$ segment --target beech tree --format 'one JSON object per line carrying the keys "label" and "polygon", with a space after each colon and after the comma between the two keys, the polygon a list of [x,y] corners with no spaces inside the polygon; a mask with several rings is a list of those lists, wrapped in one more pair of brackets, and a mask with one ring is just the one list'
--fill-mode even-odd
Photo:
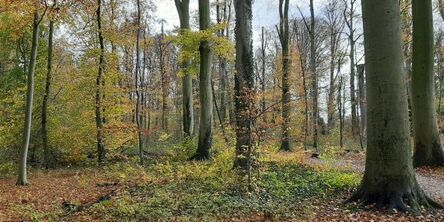
{"label": "beech tree", "polygon": [[234,99],[235,103],[235,111],[238,115],[236,117],[236,154],[235,165],[244,169],[248,168],[252,148],[254,144],[252,132],[254,118],[252,115],[254,111],[254,70],[252,38],[252,0],[234,0],[236,23],[235,29],[236,49],[236,61],[235,86],[235,95]]}
{"label": "beech tree", "polygon": [[[183,61],[181,65],[182,70],[183,74],[182,81],[183,105],[183,130],[186,137],[189,137],[193,135],[194,127],[194,117],[193,100],[192,79],[192,75],[188,72],[188,68],[190,61]],[[179,15],[181,32],[182,34],[190,30],[190,25],[189,4],[189,0],[175,0],[176,7]]]}
{"label": "beech tree", "polygon": [[318,152],[318,126],[319,120],[318,105],[318,76],[316,68],[316,49],[315,34],[316,36],[315,29],[315,22],[314,5],[313,0],[310,0],[310,26],[309,30],[310,38],[310,70],[313,77],[312,84],[312,114],[313,130],[312,134],[313,138],[313,148]]}
{"label": "beech tree", "polygon": [[440,136],[437,125],[437,120],[435,100],[434,71],[434,40],[433,23],[432,0],[413,0],[412,4],[413,26],[413,68],[411,85],[412,95],[412,106],[414,134],[414,167],[444,165],[444,152],[442,148]]}
{"label": "beech tree", "polygon": [[[54,26],[54,22],[55,24],[54,18],[50,18],[49,27],[48,40],[47,67],[47,71],[45,85],[45,93],[43,97],[42,106],[41,120],[42,128],[42,142],[44,153],[45,168],[48,169],[49,167],[49,158],[48,135],[47,117],[48,109],[48,99],[50,94],[52,77],[53,61],[53,44]],[[54,2],[53,9],[56,5],[56,2]]]}
{"label": "beech tree", "polygon": [[354,138],[359,135],[358,111],[357,107],[358,103],[356,97],[355,81],[356,73],[356,60],[355,56],[356,50],[356,44],[358,37],[355,36],[356,29],[354,21],[355,21],[357,6],[356,8],[357,0],[343,0],[345,8],[343,13],[345,22],[348,29],[347,36],[349,40],[349,56],[350,62],[349,60],[350,66],[350,100],[351,106],[352,128],[352,134]]}
{"label": "beech tree", "polygon": [[289,25],[288,16],[289,4],[289,0],[279,0],[279,11],[280,21],[279,26],[277,29],[279,38],[281,45],[282,51],[281,53],[282,59],[282,117],[283,121],[282,126],[282,133],[280,150],[287,151],[291,151],[290,130],[291,126],[290,125],[291,118],[290,117],[290,102],[291,98],[290,91],[289,68],[290,68],[289,47]]}
{"label": "beech tree", "polygon": [[21,151],[19,168],[17,185],[28,185],[27,176],[27,161],[28,151],[30,140],[31,135],[32,115],[33,104],[34,88],[34,77],[37,55],[38,44],[39,38],[39,26],[42,19],[39,12],[37,8],[34,14],[32,37],[31,53],[29,63],[27,77],[27,87],[26,102],[25,119],[23,135],[23,143]]}
{"label": "beech tree", "polygon": [[366,204],[374,204],[381,208],[386,206],[389,210],[394,209],[402,211],[419,210],[421,205],[425,207],[441,207],[436,202],[427,197],[417,182],[411,157],[408,122],[407,101],[405,90],[406,81],[404,72],[400,26],[400,7],[398,1],[375,0],[363,0],[362,5],[364,24],[364,38],[365,48],[368,109],[372,111],[368,113],[367,146],[366,165],[363,179],[359,188],[348,201],[355,201],[360,200]]}
{"label": "beech tree", "polygon": [[103,91],[104,79],[103,74],[105,67],[105,49],[104,40],[102,32],[102,21],[101,12],[102,2],[101,0],[97,0],[96,18],[97,26],[98,37],[100,50],[99,55],[99,61],[98,72],[96,78],[96,88],[95,103],[96,101],[95,108],[95,113],[97,136],[97,148],[98,162],[102,162],[105,157],[105,146],[103,132],[103,124],[104,126],[103,119]]}
{"label": "beech tree", "polygon": [[343,32],[345,25],[341,13],[338,2],[333,0],[334,1],[329,1],[325,9],[325,14],[329,39],[329,75],[329,85],[327,101],[327,131],[329,131],[335,127],[336,123],[335,115],[336,113],[336,105],[335,97],[336,93],[337,83],[338,76],[341,70],[342,64],[344,59],[344,55],[341,51],[341,33]]}
{"label": "beech tree", "polygon": [[[211,68],[212,54],[209,41],[204,39],[200,43],[199,52],[200,50],[200,63],[199,82],[200,112],[198,146],[196,154],[191,158],[197,160],[204,160],[210,158],[210,150],[212,146],[213,128],[212,130],[213,120],[213,103],[211,82],[212,78]],[[211,20],[210,17],[210,5],[209,0],[199,0],[199,24],[201,32],[209,29]]]}
{"label": "beech tree", "polygon": [[140,108],[142,100],[142,95],[140,91],[139,77],[141,73],[140,62],[140,49],[141,27],[141,7],[140,0],[136,0],[137,8],[137,16],[136,21],[137,25],[136,46],[136,58],[135,75],[135,79],[136,101],[135,116],[136,120],[138,140],[138,144],[140,163],[143,164],[143,149],[142,126],[142,117],[140,112]]}

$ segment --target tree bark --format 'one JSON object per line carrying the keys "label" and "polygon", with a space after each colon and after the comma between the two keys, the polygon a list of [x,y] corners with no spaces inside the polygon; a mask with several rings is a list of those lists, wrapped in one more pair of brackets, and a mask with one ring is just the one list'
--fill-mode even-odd
{"label": "tree bark", "polygon": [[[181,65],[182,71],[184,76],[182,77],[183,109],[183,128],[185,137],[191,137],[194,132],[194,115],[193,102],[192,79],[192,75],[188,73],[188,68],[190,61],[183,61]],[[189,0],[175,0],[176,7],[178,12],[180,21],[181,31],[183,33],[190,30],[190,25],[189,4]]]}
{"label": "tree bark", "polygon": [[318,121],[319,117],[318,110],[318,78],[316,68],[316,57],[315,26],[315,20],[314,7],[313,0],[310,0],[310,13],[311,17],[310,30],[310,66],[311,74],[313,75],[312,88],[312,107],[313,135],[313,147],[317,153],[318,150]]}
{"label": "tree bark", "polygon": [[105,148],[103,132],[103,115],[102,111],[103,111],[102,107],[103,99],[103,74],[105,66],[105,60],[104,56],[105,52],[104,39],[102,33],[102,25],[101,10],[102,2],[101,0],[97,0],[97,5],[98,3],[96,14],[97,23],[98,27],[98,36],[100,48],[99,63],[98,71],[96,79],[96,93],[95,100],[96,104],[95,109],[95,114],[97,135],[96,136],[97,140],[97,144],[98,162],[102,162],[105,158]]}
{"label": "tree bark", "polygon": [[[262,62],[261,77],[261,95],[262,93],[261,100],[261,112],[265,112],[266,110],[266,94],[265,96],[266,90],[266,50],[268,43],[267,39],[265,35],[265,29],[262,25],[261,32],[261,58]],[[263,118],[264,122],[267,122],[267,119],[265,113]]]}
{"label": "tree bark", "polygon": [[406,79],[404,74],[400,25],[400,10],[398,1],[376,0],[364,0],[362,4],[365,44],[368,107],[370,111],[368,115],[368,131],[366,165],[363,179],[358,190],[349,201],[361,200],[365,204],[371,204],[375,203],[378,208],[386,207],[390,210],[395,209],[402,211],[419,210],[421,205],[428,207],[438,207],[439,205],[426,196],[416,181],[411,158],[408,123],[407,100],[405,90]]}
{"label": "tree bark", "polygon": [[[222,123],[224,123],[226,118],[226,88],[227,74],[226,76],[227,70],[227,62],[225,58],[221,57],[219,57],[219,80],[220,86],[219,90],[220,104],[219,112]],[[216,1],[217,23],[220,24],[223,22],[226,22],[226,13],[220,13],[224,11],[225,11],[226,5],[226,1],[223,2],[224,6],[222,9],[220,0]],[[218,32],[218,36],[220,37],[224,37],[224,35],[225,29],[223,30],[219,30]]]}
{"label": "tree bark", "polygon": [[140,69],[140,48],[141,26],[141,11],[140,0],[137,0],[137,26],[136,49],[136,59],[135,76],[135,80],[136,100],[135,114],[137,130],[138,140],[138,144],[139,154],[140,164],[143,164],[143,148],[142,127],[142,116],[140,113],[140,107],[142,99],[142,96],[140,92],[140,85],[139,81]]}
{"label": "tree bark", "polygon": [[442,148],[440,137],[437,125],[437,121],[435,101],[434,68],[434,40],[433,25],[432,0],[413,0],[412,6],[413,22],[413,54],[412,91],[412,105],[414,132],[414,167],[427,166],[440,166],[444,165],[444,152]]}
{"label": "tree bark", "polygon": [[165,51],[165,47],[163,42],[164,38],[164,22],[162,22],[161,27],[161,32],[159,40],[159,62],[161,78],[162,100],[162,130],[168,131],[168,81],[168,77],[166,72]]}
{"label": "tree bark", "polygon": [[363,140],[366,136],[366,131],[367,107],[366,103],[365,76],[365,65],[361,64],[357,66],[358,80],[358,96],[359,100],[360,116],[359,126],[360,130],[360,136]]}
{"label": "tree bark", "polygon": [[254,69],[252,39],[252,0],[237,0],[234,2],[236,19],[235,33],[236,43],[236,61],[235,84],[235,112],[237,113],[236,120],[236,156],[234,164],[235,167],[239,167],[245,170],[250,166],[250,157],[252,149],[254,145],[253,137],[252,133],[253,123],[252,113],[254,112],[254,73]]}
{"label": "tree bark", "polygon": [[290,107],[290,101],[291,97],[290,93],[289,70],[290,66],[289,51],[289,23],[288,18],[289,0],[279,0],[279,7],[280,23],[278,31],[282,50],[282,113],[282,117],[283,121],[282,128],[282,133],[280,150],[285,151],[291,151],[290,130],[291,129],[290,124],[291,120],[290,115],[291,112]]}
{"label": "tree bark", "polygon": [[20,157],[20,160],[17,185],[28,185],[27,176],[27,157],[30,140],[31,133],[32,117],[33,99],[34,89],[34,77],[37,55],[38,44],[39,38],[39,24],[41,20],[39,12],[37,8],[34,14],[32,38],[31,54],[28,68],[27,83],[27,88],[25,118],[23,137],[23,144]]}
{"label": "tree bark", "polygon": [[345,96],[342,96],[345,94],[343,88],[343,77],[341,76],[339,77],[338,92],[338,105],[339,123],[339,143],[341,148],[343,148],[343,137],[344,119],[344,114],[343,109],[344,111],[344,106]]}
{"label": "tree bark", "polygon": [[[199,87],[200,91],[199,95],[201,108],[200,109],[200,122],[198,144],[196,154],[191,158],[195,160],[205,160],[210,158],[210,150],[212,146],[212,140],[213,134],[212,130],[213,120],[213,107],[211,83],[212,77],[211,69],[212,55],[210,44],[207,40],[201,41],[199,49],[200,53],[200,71],[199,80],[200,82]],[[200,31],[206,31],[210,26],[210,5],[209,0],[199,0],[199,15]]]}
{"label": "tree bark", "polygon": [[48,43],[48,49],[47,68],[47,72],[45,86],[45,93],[43,97],[42,106],[41,122],[42,124],[42,142],[44,153],[45,168],[48,169],[49,167],[49,158],[48,135],[47,117],[48,107],[48,100],[50,92],[51,86],[52,77],[53,45],[54,22],[52,19],[49,24]]}

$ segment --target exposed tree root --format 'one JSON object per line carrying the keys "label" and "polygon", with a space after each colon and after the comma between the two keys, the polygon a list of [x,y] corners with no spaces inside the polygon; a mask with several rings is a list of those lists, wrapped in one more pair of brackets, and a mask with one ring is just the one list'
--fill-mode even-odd
{"label": "exposed tree root", "polygon": [[115,189],[99,197],[94,201],[84,204],[79,205],[67,202],[62,203],[64,211],[65,211],[64,217],[74,213],[79,212],[94,205],[110,199],[117,194],[117,190],[119,189]]}
{"label": "exposed tree root", "polygon": [[197,154],[193,155],[193,156],[189,158],[189,161],[205,161],[210,159],[210,156],[208,155]]}
{"label": "exposed tree root", "polygon": [[422,207],[429,209],[444,209],[442,205],[433,200],[427,196],[417,184],[416,184],[415,188],[411,189],[387,190],[383,190],[379,192],[375,192],[371,193],[364,191],[362,188],[353,194],[345,203],[357,202],[358,204],[363,206],[370,205],[374,205],[377,209],[381,210],[385,210],[392,211],[395,209],[402,212],[411,212],[415,213],[420,211]]}

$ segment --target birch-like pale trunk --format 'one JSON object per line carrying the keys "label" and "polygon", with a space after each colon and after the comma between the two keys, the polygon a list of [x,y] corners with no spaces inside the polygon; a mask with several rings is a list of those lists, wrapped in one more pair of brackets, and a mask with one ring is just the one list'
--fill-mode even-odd
{"label": "birch-like pale trunk", "polygon": [[34,13],[32,39],[31,54],[29,62],[27,78],[27,88],[25,118],[23,137],[23,145],[21,151],[19,166],[18,177],[17,185],[28,185],[27,176],[27,158],[29,145],[30,141],[32,120],[33,99],[34,89],[34,78],[36,62],[39,37],[39,24],[41,20],[40,14],[37,10]]}

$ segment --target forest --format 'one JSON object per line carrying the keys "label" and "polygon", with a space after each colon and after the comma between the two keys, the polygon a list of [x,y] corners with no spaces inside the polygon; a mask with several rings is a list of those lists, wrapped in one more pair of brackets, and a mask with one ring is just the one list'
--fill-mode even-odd
{"label": "forest", "polygon": [[444,221],[444,0],[25,0],[0,0],[0,222],[5,221]]}

